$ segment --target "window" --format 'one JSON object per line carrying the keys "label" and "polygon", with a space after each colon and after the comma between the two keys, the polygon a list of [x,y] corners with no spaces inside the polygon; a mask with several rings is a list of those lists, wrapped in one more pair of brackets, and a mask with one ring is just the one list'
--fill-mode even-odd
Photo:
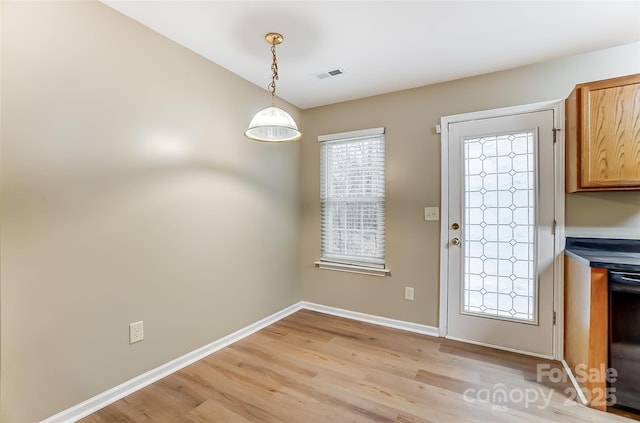
{"label": "window", "polygon": [[373,129],[321,136],[319,140],[321,144],[321,215],[322,263],[328,262],[384,269],[385,251],[384,211],[385,207],[385,155],[384,128]]}

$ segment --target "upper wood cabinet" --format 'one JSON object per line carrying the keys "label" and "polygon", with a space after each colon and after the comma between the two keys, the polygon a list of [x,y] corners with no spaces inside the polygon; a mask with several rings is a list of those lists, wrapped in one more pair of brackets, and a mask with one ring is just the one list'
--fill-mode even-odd
{"label": "upper wood cabinet", "polygon": [[620,190],[640,190],[640,74],[580,84],[576,86],[566,101],[566,192]]}

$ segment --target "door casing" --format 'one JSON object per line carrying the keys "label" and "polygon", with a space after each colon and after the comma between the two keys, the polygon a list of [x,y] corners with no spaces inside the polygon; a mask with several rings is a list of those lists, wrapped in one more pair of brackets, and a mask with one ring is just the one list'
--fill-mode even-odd
{"label": "door casing", "polygon": [[[448,222],[449,206],[448,202],[449,182],[449,148],[448,125],[451,123],[490,118],[548,110],[554,110],[554,127],[556,131],[554,146],[554,164],[555,180],[554,209],[556,225],[555,238],[554,277],[554,308],[555,316],[553,358],[560,360],[564,357],[563,346],[564,342],[564,265],[563,254],[565,239],[565,163],[564,144],[565,146],[565,123],[564,100],[551,101],[447,116],[442,117],[440,122],[441,134],[441,203],[440,270],[439,332],[440,337],[446,337],[448,332],[448,270],[449,266],[448,249]],[[492,345],[486,345],[496,348],[532,355],[531,353]]]}

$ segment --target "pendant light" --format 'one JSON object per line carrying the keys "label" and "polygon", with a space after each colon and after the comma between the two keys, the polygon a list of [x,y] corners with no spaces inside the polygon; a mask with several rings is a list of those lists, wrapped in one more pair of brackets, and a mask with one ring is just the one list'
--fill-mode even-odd
{"label": "pendant light", "polygon": [[276,55],[276,46],[283,42],[283,36],[278,33],[269,33],[264,36],[267,43],[271,45],[272,59],[272,80],[268,87],[271,94],[272,100],[271,106],[261,110],[254,116],[244,134],[248,138],[256,141],[269,142],[281,142],[296,141],[300,139],[302,135],[297,126],[293,118],[285,111],[275,105],[276,80],[279,80],[278,71],[278,67]]}

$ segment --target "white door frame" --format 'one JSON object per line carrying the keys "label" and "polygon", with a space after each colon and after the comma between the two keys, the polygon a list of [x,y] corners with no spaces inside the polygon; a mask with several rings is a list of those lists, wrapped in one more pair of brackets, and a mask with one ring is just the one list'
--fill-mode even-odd
{"label": "white door frame", "polygon": [[[560,360],[564,358],[564,261],[563,256],[565,237],[565,134],[564,122],[565,118],[564,100],[555,100],[545,102],[446,116],[442,117],[440,122],[441,134],[441,219],[440,242],[440,292],[439,315],[439,336],[446,337],[448,333],[448,270],[449,266],[448,251],[449,235],[448,220],[449,209],[448,198],[449,189],[448,162],[449,158],[448,149],[449,144],[448,125],[452,123],[548,110],[554,110],[554,127],[557,131],[554,146],[555,198],[554,203],[556,226],[555,236],[554,277],[554,310],[556,317],[554,329],[553,352],[553,358]],[[491,346],[500,349],[513,350],[496,346]],[[522,351],[515,351],[522,353],[528,354]]]}

